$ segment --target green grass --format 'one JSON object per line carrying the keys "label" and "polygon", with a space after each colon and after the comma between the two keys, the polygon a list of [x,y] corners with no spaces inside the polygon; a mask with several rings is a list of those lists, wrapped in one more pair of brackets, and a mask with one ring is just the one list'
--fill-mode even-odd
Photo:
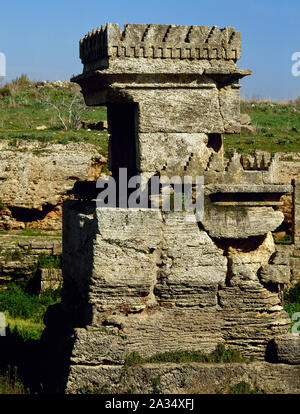
{"label": "green grass", "polygon": [[252,388],[251,384],[248,383],[244,381],[242,381],[229,388],[228,394],[265,394],[265,391],[259,388],[255,385]]}
{"label": "green grass", "polygon": [[47,289],[39,295],[31,295],[15,283],[11,283],[7,285],[7,289],[0,290],[0,311],[5,313],[9,328],[19,334],[24,339],[39,339],[44,328],[43,321],[44,314],[49,306],[58,303],[60,300],[60,290]]}
{"label": "green grass", "polygon": [[252,153],[257,150],[267,151],[271,153],[280,152],[300,152],[300,102],[299,100],[285,104],[268,102],[249,102],[241,101],[241,113],[247,113],[251,118],[251,124],[257,126],[257,133],[252,135],[240,134],[232,134],[224,136],[224,145],[225,153],[228,157],[235,150],[240,153]]}
{"label": "green grass", "polygon": [[4,263],[6,263],[10,261],[19,261],[23,259],[24,255],[19,250],[16,250],[12,251],[7,251],[3,257]]}
{"label": "green grass", "polygon": [[297,312],[300,312],[300,303],[298,302],[293,303],[289,302],[285,302],[284,307],[285,310],[289,315],[291,318],[293,314]]}
{"label": "green grass", "polygon": [[37,266],[40,268],[46,268],[50,269],[57,268],[61,268],[62,255],[47,255],[43,253],[40,253],[38,257],[38,262]]}
{"label": "green grass", "polygon": [[13,236],[32,237],[40,237],[52,239],[54,238],[59,239],[61,239],[62,235],[62,233],[57,231],[44,231],[40,229],[36,228],[26,228],[26,229],[19,231],[21,230],[11,230],[7,231],[5,230],[0,230],[0,237],[3,236],[10,236],[15,237]]}
{"label": "green grass", "polygon": [[125,359],[125,365],[129,366],[147,363],[186,363],[190,362],[209,363],[218,363],[241,362],[251,362],[251,360],[242,357],[238,351],[231,349],[226,349],[223,344],[219,344],[214,351],[209,354],[206,354],[199,350],[189,351],[182,350],[166,352],[157,354],[150,357],[146,358],[141,357],[138,352],[135,351],[127,355]]}
{"label": "green grass", "polygon": [[[28,141],[39,141],[43,147],[37,149],[38,154],[44,151],[43,146],[51,142],[62,144],[84,142],[89,143],[96,147],[101,154],[106,156],[108,152],[108,135],[106,131],[88,131],[84,129],[63,131],[62,125],[55,110],[44,103],[49,100],[59,104],[64,102],[69,104],[80,88],[75,84],[65,88],[53,88],[45,87],[37,88],[36,83],[30,81],[26,75],[22,75],[0,89],[0,138],[9,140],[11,150],[26,151],[25,147],[20,147],[20,143]],[[300,99],[285,104],[281,103],[261,101],[241,101],[241,112],[246,113],[251,117],[252,123],[257,129],[257,133],[253,135],[239,134],[224,135],[224,147],[226,156],[230,156],[235,150],[241,153],[252,153],[256,150],[268,151],[272,153],[279,152],[300,152]],[[106,120],[106,109],[102,107],[85,107],[82,116],[83,121],[92,123]],[[36,128],[43,125],[47,126],[47,130],[37,130]],[[67,113],[65,109],[61,114],[67,118]]]}
{"label": "green grass", "polygon": [[285,245],[289,245],[293,243],[293,239],[291,234],[286,234],[284,237],[280,238],[278,238],[274,240],[275,244]]}
{"label": "green grass", "polygon": [[7,327],[11,333],[15,333],[19,336],[24,340],[39,340],[45,327],[44,322],[37,322],[33,320],[29,319],[13,318],[7,312]]}
{"label": "green grass", "polygon": [[300,303],[300,283],[299,281],[296,285],[287,292],[284,293],[284,300],[289,302],[292,303]]}
{"label": "green grass", "polygon": [[160,394],[161,392],[160,386],[161,380],[161,378],[160,377],[156,377],[152,379],[152,383],[153,391],[154,394]]}
{"label": "green grass", "polygon": [[17,367],[11,367],[9,366],[6,370],[5,372],[0,373],[0,394],[28,394],[31,392],[25,388],[23,384],[19,378]]}
{"label": "green grass", "polygon": [[[107,131],[88,131],[84,129],[64,131],[57,114],[57,111],[46,104],[46,100],[60,104],[63,102],[69,104],[79,89],[75,84],[67,88],[46,88],[48,87],[37,88],[35,83],[31,82],[24,75],[0,89],[0,140],[10,140],[10,149],[17,150],[21,142],[32,141],[38,141],[43,144],[54,143],[66,144],[72,142],[76,143],[81,142],[89,143],[95,146],[101,154],[107,155],[108,148]],[[93,123],[106,120],[106,109],[103,107],[86,107],[82,114],[82,121]],[[36,128],[44,125],[48,128],[44,130],[37,130]],[[67,110],[62,110],[62,115],[67,118],[68,114]],[[36,151],[43,151],[40,148]]]}
{"label": "green grass", "polygon": [[[31,228],[27,228],[21,231],[13,232],[10,231],[5,234],[12,234],[29,237],[38,237],[36,236],[47,237],[52,236],[61,237],[62,234],[59,232],[52,233],[44,231],[40,229],[36,228],[35,229]],[[0,232],[0,235],[5,233],[6,232]]]}

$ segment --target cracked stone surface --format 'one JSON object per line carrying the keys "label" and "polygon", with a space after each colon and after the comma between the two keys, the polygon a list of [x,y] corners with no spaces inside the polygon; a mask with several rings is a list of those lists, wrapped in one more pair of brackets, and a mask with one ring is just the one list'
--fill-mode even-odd
{"label": "cracked stone surface", "polygon": [[[267,344],[274,336],[288,332],[289,319],[282,307],[280,290],[269,291],[261,282],[257,271],[265,266],[282,266],[270,263],[276,261],[275,246],[271,233],[251,246],[240,244],[240,249],[215,243],[196,221],[187,221],[189,213],[179,212],[163,213],[159,210],[97,209],[93,203],[84,205],[75,201],[65,204],[65,220],[66,230],[64,242],[64,262],[66,267],[64,278],[66,286],[73,286],[72,290],[65,289],[63,303],[72,303],[73,289],[80,291],[83,309],[91,306],[90,320],[86,322],[94,329],[101,327],[106,331],[99,334],[105,342],[119,343],[123,353],[138,352],[144,356],[150,356],[163,350],[190,349],[200,349],[210,353],[218,343],[224,342],[236,347],[247,355],[264,355]],[[89,334],[93,343],[99,341],[99,352],[102,353],[97,331]],[[73,259],[76,251],[81,252],[81,258]],[[106,351],[103,356],[99,355],[100,360],[108,358]],[[115,339],[111,334],[117,335],[119,339]],[[82,296],[85,288],[87,296]]]}
{"label": "cracked stone surface", "polygon": [[99,155],[96,149],[90,145],[81,143],[63,145],[61,144],[49,144],[43,147],[38,143],[24,144],[20,144],[17,148],[12,150],[8,142],[3,141],[0,147],[0,191],[1,195],[0,199],[1,203],[8,206],[42,210],[43,205],[49,204],[56,205],[67,192],[71,190],[77,180],[85,180],[89,177],[93,164],[93,160],[101,164]]}
{"label": "cracked stone surface", "polygon": [[179,364],[172,363],[164,364],[146,364],[130,367],[124,372],[120,366],[98,365],[94,366],[82,365],[72,365],[67,385],[67,393],[75,393],[83,387],[90,388],[91,392],[97,392],[105,385],[105,391],[113,394],[126,393],[154,393],[153,382],[154,378],[159,378],[159,388],[162,394],[204,394],[229,393],[235,385],[244,381],[259,392],[274,394],[299,394],[300,386],[299,379],[300,367],[283,364],[272,364],[265,362],[256,362],[254,363],[216,364],[201,364],[197,363]]}

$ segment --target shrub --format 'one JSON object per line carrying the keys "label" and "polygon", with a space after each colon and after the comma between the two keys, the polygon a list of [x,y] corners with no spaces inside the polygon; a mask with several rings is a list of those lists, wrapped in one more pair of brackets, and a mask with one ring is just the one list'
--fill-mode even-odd
{"label": "shrub", "polygon": [[0,394],[29,394],[29,390],[25,388],[22,382],[20,381],[17,370],[17,367],[12,367],[8,366],[7,371],[0,374]]}
{"label": "shrub", "polygon": [[8,318],[8,327],[9,331],[13,334],[15,334],[22,338],[24,341],[31,340],[39,340],[45,327],[43,323],[39,323],[30,321],[31,320],[17,319],[13,319],[9,317]]}
{"label": "shrub", "polygon": [[130,366],[138,364],[145,362],[144,358],[141,357],[138,352],[134,351],[131,353],[126,355],[125,360],[125,366]]}
{"label": "shrub", "polygon": [[[290,318],[292,319],[293,315],[296,313],[300,313],[300,303],[296,302],[293,303],[289,302],[285,302],[284,306],[284,310],[288,313]],[[295,320],[291,320],[290,325],[291,330],[293,326],[296,322]]]}
{"label": "shrub", "polygon": [[43,103],[45,105],[47,105],[49,110],[55,110],[59,121],[62,127],[65,131],[70,130],[78,130],[81,125],[83,115],[86,110],[83,98],[77,91],[73,96],[71,100],[65,100],[65,98],[57,98],[54,100],[50,100],[49,96],[44,98]]}
{"label": "shrub", "polygon": [[7,290],[0,290],[0,312],[7,312],[13,318],[31,319],[32,321],[41,322],[48,307],[58,302],[60,297],[60,290],[55,291],[51,289],[48,289],[42,292],[40,296],[28,294],[19,286],[14,283],[8,285]]}
{"label": "shrub", "polygon": [[61,294],[61,289],[54,290],[50,288],[49,288],[40,294],[39,299],[39,303],[44,306],[47,307],[56,303],[60,300]]}
{"label": "shrub", "polygon": [[[296,285],[287,292],[284,292],[284,307],[285,311],[289,314],[290,318],[292,318],[294,314],[299,312],[300,314],[300,284],[299,281]],[[295,320],[291,320],[291,328],[292,328],[296,321]]]}
{"label": "shrub", "polygon": [[300,303],[300,283],[299,281],[296,285],[287,292],[284,293],[284,297],[285,301],[293,303],[297,302]]}
{"label": "shrub", "polygon": [[15,251],[10,251],[6,252],[5,256],[4,257],[4,262],[6,263],[10,261],[18,261],[23,259],[23,255],[21,251],[19,250],[13,250]]}
{"label": "shrub", "polygon": [[61,255],[47,255],[43,253],[41,253],[38,258],[38,267],[43,268],[61,268]]}
{"label": "shrub", "polygon": [[27,86],[31,83],[29,79],[27,74],[21,74],[21,75],[13,80],[12,80],[11,84],[21,86]]}
{"label": "shrub", "polygon": [[1,88],[0,89],[0,96],[2,97],[11,96],[11,90],[7,87],[6,86]]}
{"label": "shrub", "polygon": [[152,379],[152,383],[153,391],[154,394],[160,394],[161,392],[160,386],[161,380],[161,378],[160,377],[156,377]]}
{"label": "shrub", "polygon": [[20,317],[25,318],[29,318],[33,316],[38,311],[36,297],[27,294],[17,285],[12,283],[7,286],[9,287],[5,290],[0,290],[0,311],[7,311],[13,318]]}
{"label": "shrub", "polygon": [[252,389],[251,384],[250,384],[244,381],[243,381],[236,384],[230,388],[228,393],[231,394],[265,394],[265,391],[261,389],[259,389],[255,384],[253,388]]}

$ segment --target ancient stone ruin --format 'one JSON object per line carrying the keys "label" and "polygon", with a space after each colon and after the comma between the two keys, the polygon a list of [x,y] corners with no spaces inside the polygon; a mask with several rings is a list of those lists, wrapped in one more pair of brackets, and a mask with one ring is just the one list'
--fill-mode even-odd
{"label": "ancient stone ruin", "polygon": [[[299,357],[298,345],[289,333],[290,319],[283,309],[282,294],[284,285],[289,282],[289,258],[276,250],[272,233],[283,221],[283,214],[277,208],[283,195],[293,191],[291,186],[277,184],[277,157],[255,157],[251,159],[234,154],[228,163],[223,160],[223,133],[240,133],[240,79],[252,72],[236,66],[241,54],[241,34],[232,27],[159,25],[153,24],[128,24],[123,27],[109,23],[91,32],[80,41],[80,56],[84,66],[83,73],[72,80],[80,85],[87,105],[103,105],[107,107],[110,142],[110,171],[117,180],[119,168],[127,168],[128,176],[141,175],[148,180],[154,176],[165,177],[204,176],[204,213],[201,221],[194,220],[191,211],[164,211],[160,208],[97,207],[95,194],[78,195],[78,200],[65,202],[63,216],[63,296],[60,310],[46,320],[49,335],[54,335],[62,359],[67,344],[70,359],[66,368],[64,390],[72,393],[89,386],[99,389],[105,385],[113,392],[125,392],[131,383],[141,391],[152,391],[145,378],[159,376],[165,378],[165,390],[175,392],[181,389],[180,375],[187,375],[187,366],[180,367],[175,364],[134,368],[130,376],[124,367],[126,357],[134,352],[145,358],[162,352],[200,350],[210,354],[219,343],[237,350],[245,357],[253,357],[258,360],[270,360],[269,353],[279,362],[280,342],[287,349],[293,348]],[[294,380],[299,374],[299,366],[257,362],[247,368],[237,365],[232,370],[232,378],[255,378],[263,383],[268,377],[268,387],[284,390],[288,382],[292,388],[299,387]],[[206,367],[193,365],[188,381],[198,375],[206,388],[204,379],[214,376],[221,384],[228,373],[223,366]]]}

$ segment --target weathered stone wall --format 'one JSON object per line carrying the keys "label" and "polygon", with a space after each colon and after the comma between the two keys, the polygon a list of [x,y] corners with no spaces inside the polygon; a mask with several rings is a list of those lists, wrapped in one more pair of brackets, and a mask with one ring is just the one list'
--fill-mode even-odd
{"label": "weathered stone wall", "polygon": [[39,255],[50,256],[58,256],[62,254],[62,242],[60,237],[51,236],[45,237],[32,237],[8,234],[0,236],[0,288],[5,286],[6,283],[13,282],[18,282],[20,278],[26,278],[28,281],[35,277],[37,283],[41,285],[36,287],[42,290],[50,287],[54,289],[60,287],[62,280],[61,269],[53,269],[52,273],[48,274],[50,269],[38,269],[38,263]]}
{"label": "weathered stone wall", "polygon": [[72,366],[67,387],[69,393],[76,393],[80,389],[92,392],[108,392],[113,394],[126,393],[148,393],[152,394],[158,390],[163,394],[206,394],[233,393],[232,387],[242,382],[249,384],[257,393],[284,394],[299,394],[300,388],[299,378],[300,372],[300,367],[283,364],[272,364],[265,362],[255,362],[257,363],[243,364],[238,363],[230,364],[203,364],[193,363],[177,364],[173,363],[163,364],[147,364],[130,367],[125,370],[119,366],[107,366],[97,365],[92,369],[86,365]]}
{"label": "weathered stone wall", "polygon": [[[188,221],[189,214],[181,212],[162,213],[158,210],[98,209],[91,204],[87,205],[75,201],[66,203],[64,222],[64,279],[63,302],[65,310],[75,315],[75,307],[79,319],[73,322],[75,327],[80,322],[95,328],[103,327],[99,331],[87,330],[83,338],[78,340],[73,351],[76,363],[86,358],[82,350],[82,344],[95,343],[93,354],[97,361],[124,362],[126,353],[137,351],[144,357],[164,351],[183,349],[199,349],[210,353],[218,344],[225,342],[240,350],[246,356],[254,355],[264,358],[268,342],[277,335],[289,332],[289,318],[283,310],[280,286],[289,281],[288,258],[276,255],[275,245],[271,234],[243,245],[239,239],[228,245],[220,240],[213,239],[194,221]],[[116,351],[103,354],[102,340]]]}
{"label": "weathered stone wall", "polygon": [[7,230],[29,227],[47,230],[61,230],[62,213],[61,208],[62,200],[69,196],[76,181],[81,180],[94,180],[99,177],[104,159],[92,145],[80,143],[73,144],[42,144],[38,142],[19,142],[16,147],[12,147],[8,141],[1,141],[0,148],[0,205],[0,229]]}
{"label": "weathered stone wall", "polygon": [[56,290],[61,288],[63,280],[62,275],[62,270],[59,268],[40,268],[39,270],[40,286],[40,291],[42,292],[48,289]]}

